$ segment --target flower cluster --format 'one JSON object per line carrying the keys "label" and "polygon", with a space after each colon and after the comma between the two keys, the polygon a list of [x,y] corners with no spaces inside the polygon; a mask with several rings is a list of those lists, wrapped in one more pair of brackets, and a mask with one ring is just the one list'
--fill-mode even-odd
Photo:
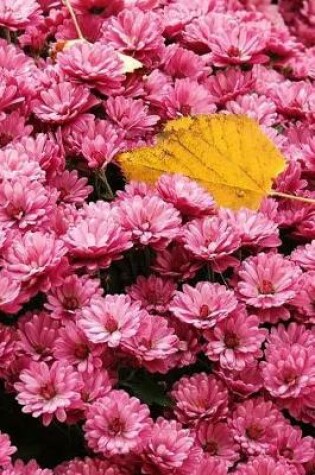
{"label": "flower cluster", "polygon": [[[310,434],[315,422],[315,206],[310,202],[266,196],[257,212],[243,208],[235,211],[218,206],[211,194],[185,175],[164,173],[152,187],[142,182],[125,183],[116,158],[118,153],[154,143],[166,120],[198,114],[243,114],[255,119],[287,159],[287,169],[273,182],[276,192],[314,199],[315,145],[315,4],[313,0],[261,0],[72,0],[70,9],[60,0],[0,0],[0,473],[7,475],[313,475],[315,467],[315,439]],[[31,459],[20,444],[8,419],[2,400],[17,406],[28,422],[36,419],[43,434],[54,427],[78,438],[80,447],[71,459]],[[85,39],[77,39],[78,27]]]}

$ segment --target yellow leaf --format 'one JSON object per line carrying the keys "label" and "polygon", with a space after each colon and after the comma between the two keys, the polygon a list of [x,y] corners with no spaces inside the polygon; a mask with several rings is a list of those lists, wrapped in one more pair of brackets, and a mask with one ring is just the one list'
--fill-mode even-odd
{"label": "yellow leaf", "polygon": [[121,154],[116,158],[127,178],[152,183],[163,173],[180,173],[200,183],[212,194],[219,205],[236,209],[243,207],[258,209],[263,197],[271,193],[272,180],[285,168],[285,161],[282,155],[271,141],[262,131],[257,122],[245,116],[216,114],[205,116],[185,117],[168,122],[164,130],[159,136],[157,144],[152,147],[145,147]]}

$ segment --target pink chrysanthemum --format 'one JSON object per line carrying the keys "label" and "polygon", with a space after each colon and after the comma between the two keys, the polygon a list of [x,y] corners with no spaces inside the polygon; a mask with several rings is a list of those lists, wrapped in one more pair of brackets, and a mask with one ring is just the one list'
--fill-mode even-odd
{"label": "pink chrysanthemum", "polygon": [[16,452],[16,448],[15,447],[11,445],[11,443],[10,439],[8,435],[0,432],[0,467],[3,468],[11,463],[11,455],[15,453]]}
{"label": "pink chrysanthemum", "polygon": [[228,467],[232,466],[239,459],[239,447],[234,441],[230,429],[226,423],[218,423],[214,424],[207,421],[202,421],[197,428],[197,440],[207,455],[214,458],[218,461],[224,461]]}
{"label": "pink chrysanthemum", "polygon": [[177,174],[170,175],[164,174],[159,179],[157,183],[157,193],[166,201],[173,204],[184,216],[189,218],[194,217],[199,217],[210,214],[214,214],[215,210],[215,204],[213,199],[209,193],[201,187],[195,182],[184,176]]}
{"label": "pink chrysanthemum", "polygon": [[131,55],[143,62],[148,66],[150,66],[161,58],[164,49],[163,30],[162,22],[160,16],[153,12],[144,12],[136,8],[126,8],[116,16],[118,17],[111,17],[108,22],[104,22],[103,33],[101,41],[115,49]]}
{"label": "pink chrysanthemum", "polygon": [[68,462],[65,462],[58,466],[54,470],[54,475],[124,475],[124,473],[114,464],[108,461],[95,458],[87,457],[83,459],[75,458]]}
{"label": "pink chrysanthemum", "polygon": [[246,366],[251,364],[263,355],[261,348],[262,344],[266,338],[267,330],[259,328],[260,319],[253,315],[248,316],[246,312],[240,309],[235,311],[225,319],[217,323],[215,327],[206,331],[204,335],[208,342],[206,349],[206,353],[210,360],[214,361],[218,361],[221,367],[226,369],[239,371],[243,370]]}
{"label": "pink chrysanthemum", "polygon": [[176,289],[176,284],[170,279],[164,279],[151,274],[149,277],[139,276],[136,281],[136,282],[126,289],[129,296],[133,301],[138,301],[144,309],[145,309],[150,313],[164,314],[168,311],[170,303]]}
{"label": "pink chrysanthemum", "polygon": [[0,474],[5,475],[53,475],[53,471],[49,469],[44,469],[40,468],[36,461],[32,459],[26,463],[19,459],[17,459],[12,466],[11,466],[7,468]]}
{"label": "pink chrysanthemum", "polygon": [[311,271],[315,271],[315,241],[314,239],[311,243],[307,244],[304,246],[300,246],[298,247],[292,252],[291,257],[292,261],[303,268],[304,270]]}
{"label": "pink chrysanthemum", "polygon": [[63,282],[60,286],[52,288],[47,294],[47,303],[45,303],[45,307],[51,312],[50,317],[67,321],[66,320],[74,319],[80,315],[82,309],[89,306],[92,297],[96,295],[102,295],[102,291],[99,280],[95,279],[90,279],[86,276],[79,277],[75,274],[65,278]]}
{"label": "pink chrysanthemum", "polygon": [[183,429],[181,425],[174,420],[168,421],[160,416],[154,424],[148,443],[145,447],[144,454],[144,473],[149,474],[158,474],[160,475],[170,473],[174,474],[181,473],[185,474],[189,472],[181,472],[180,470],[188,459],[192,450],[194,449],[194,438],[187,429]]}
{"label": "pink chrysanthemum", "polygon": [[304,119],[313,113],[313,106],[315,99],[315,89],[310,83],[301,81],[300,82],[282,81],[277,87],[270,89],[269,93],[271,98],[275,103],[277,107],[277,111],[287,118]]}
{"label": "pink chrysanthemum", "polygon": [[265,455],[257,457],[249,461],[245,464],[240,464],[236,471],[235,470],[235,475],[298,475],[294,468],[289,464],[281,461],[277,461],[273,458]]}
{"label": "pink chrysanthemum", "polygon": [[4,118],[0,120],[0,148],[5,146],[12,142],[16,141],[24,136],[28,136],[32,132],[33,128],[31,125],[25,125],[26,119],[25,117],[21,116],[19,111],[15,111],[9,114],[6,114]]}
{"label": "pink chrysanthemum", "polygon": [[89,340],[94,343],[106,343],[111,347],[116,347],[135,335],[139,329],[141,313],[146,312],[140,309],[140,305],[136,302],[132,302],[129,296],[123,295],[107,295],[104,297],[97,297],[92,298],[88,307],[82,309],[82,315],[79,321],[79,325],[83,330]]}
{"label": "pink chrysanthemum", "polygon": [[14,0],[16,1],[8,0],[2,0],[0,7],[0,25],[13,31],[22,30],[32,22],[36,22],[37,19],[40,12],[40,6],[36,0]]}
{"label": "pink chrysanthemum", "polygon": [[199,79],[206,74],[207,68],[204,59],[193,52],[180,46],[177,44],[172,44],[165,49],[163,59],[163,68],[166,74],[178,79],[182,79],[187,77],[193,79]]}
{"label": "pink chrysanthemum", "polygon": [[209,91],[214,102],[219,105],[224,105],[228,101],[232,100],[239,96],[248,92],[253,89],[254,79],[252,72],[244,72],[238,69],[231,68],[223,71],[219,71],[205,80],[204,84]]}
{"label": "pink chrysanthemum", "polygon": [[280,411],[270,401],[266,401],[261,397],[256,399],[249,399],[237,405],[229,421],[229,426],[234,439],[241,447],[244,452],[249,456],[260,454],[270,453],[276,441],[276,430],[279,426],[281,431],[285,426],[285,421]]}
{"label": "pink chrysanthemum", "polygon": [[202,264],[192,256],[193,255],[180,245],[174,244],[165,249],[158,252],[152,264],[152,269],[164,277],[169,277],[174,279],[187,280],[195,276]]}
{"label": "pink chrysanthemum", "polygon": [[72,81],[87,84],[90,88],[95,88],[105,95],[109,95],[120,90],[122,81],[124,80],[123,69],[123,63],[116,52],[112,49],[98,43],[93,44],[86,42],[82,42],[72,47],[58,55],[58,63],[63,71]]}
{"label": "pink chrysanthemum", "polygon": [[4,270],[0,271],[0,309],[1,311],[9,314],[13,314],[20,310],[22,304],[25,300],[21,295],[21,285],[19,280],[13,279],[11,275]]}
{"label": "pink chrysanthemum", "polygon": [[222,320],[228,317],[231,312],[236,309],[237,301],[233,291],[227,290],[225,286],[216,283],[202,282],[198,282],[195,288],[185,283],[183,286],[183,292],[177,290],[169,308],[175,317],[185,323],[191,324],[197,328],[203,329],[207,329],[212,327]]}
{"label": "pink chrysanthemum", "polygon": [[[21,105],[25,101],[25,97],[21,93],[19,89],[19,85],[16,80],[13,76],[9,75],[2,71],[0,74],[0,112],[6,111],[10,111],[11,108]],[[3,119],[5,118],[4,112],[3,114],[0,114],[0,118]]]}
{"label": "pink chrysanthemum", "polygon": [[39,93],[39,97],[34,105],[33,110],[34,114],[41,120],[44,122],[61,125],[70,121],[80,114],[85,112],[100,102],[95,97],[91,95],[89,91],[85,86],[73,84],[65,81],[63,82],[52,84],[48,90],[44,90]]}
{"label": "pink chrysanthemum", "polygon": [[15,358],[16,350],[16,331],[12,327],[6,326],[1,323],[0,326],[0,377],[3,378],[6,376],[7,370],[13,362]]}
{"label": "pink chrysanthemum", "polygon": [[33,180],[43,181],[45,174],[44,170],[40,166],[39,164],[32,156],[22,152],[14,148],[9,147],[6,149],[0,150],[0,180],[9,180],[23,176],[24,176]]}
{"label": "pink chrysanthemum", "polygon": [[261,253],[256,256],[248,258],[241,264],[237,275],[238,281],[235,288],[235,292],[241,300],[256,310],[263,320],[275,322],[281,319],[289,319],[289,312],[284,305],[289,303],[295,296],[297,291],[295,283],[302,270],[280,254],[269,254]]}
{"label": "pink chrysanthemum", "polygon": [[81,372],[80,375],[82,382],[81,393],[81,397],[83,404],[85,410],[98,399],[103,397],[107,395],[112,389],[113,384],[117,383],[116,378],[114,378],[106,369],[93,367],[91,371],[87,372],[88,371]]}
{"label": "pink chrysanthemum", "polygon": [[50,368],[45,362],[32,362],[27,369],[20,372],[20,381],[15,384],[15,388],[17,392],[17,401],[23,406],[22,411],[26,413],[30,413],[35,417],[41,416],[45,426],[49,425],[55,416],[59,422],[65,422],[67,417],[65,409],[69,408],[80,399],[80,381],[78,376],[73,367],[64,362],[55,361]]}
{"label": "pink chrysanthemum", "polygon": [[87,185],[88,180],[84,177],[79,177],[78,172],[75,170],[70,171],[66,170],[61,173],[54,176],[50,181],[50,185],[56,188],[58,192],[58,201],[64,204],[76,204],[78,205],[82,203],[86,200],[93,190],[92,186]]}
{"label": "pink chrysanthemum", "polygon": [[301,465],[311,460],[314,456],[314,446],[312,437],[303,437],[301,429],[287,424],[283,427],[279,427],[277,431],[276,443],[272,446],[272,455],[281,461],[287,462],[297,468],[300,474],[305,473]]}
{"label": "pink chrysanthemum", "polygon": [[263,386],[263,381],[258,363],[256,360],[255,363],[245,367],[242,371],[233,371],[226,369],[220,368],[214,373],[223,380],[229,390],[234,394],[236,398],[243,399],[247,397],[251,396],[261,390]]}
{"label": "pink chrysanthemum", "polygon": [[151,423],[149,408],[134,397],[130,397],[125,391],[119,390],[113,390],[106,396],[98,400],[90,406],[87,412],[84,428],[85,434],[89,447],[95,451],[104,455],[111,456],[118,454],[128,454],[136,451],[143,446],[147,438],[150,434]]}
{"label": "pink chrysanthemum", "polygon": [[228,263],[230,262],[230,255],[240,247],[241,242],[240,237],[236,229],[222,216],[217,216],[213,217],[208,217],[190,222],[185,229],[182,237],[185,248],[198,258],[205,261],[211,261],[218,265]]}
{"label": "pink chrysanthemum", "polygon": [[255,120],[260,124],[266,126],[273,126],[277,121],[277,117],[276,106],[274,102],[266,96],[254,93],[252,94],[248,94],[241,96],[236,97],[233,101],[226,102],[226,109],[233,114],[240,115],[246,115],[251,118]]}
{"label": "pink chrysanthemum", "polygon": [[171,395],[175,403],[174,411],[179,421],[186,424],[194,425],[201,420],[206,420],[215,421],[226,416],[228,409],[228,392],[223,383],[212,375],[206,375],[205,372],[188,377],[185,376],[175,383],[171,392]]}
{"label": "pink chrysanthemum", "polygon": [[201,462],[197,468],[195,475],[215,474],[216,475],[227,475],[227,470],[226,465],[222,460],[218,460],[214,457],[209,457],[207,458],[206,458]]}
{"label": "pink chrysanthemum", "polygon": [[60,325],[58,321],[52,319],[48,313],[42,311],[37,314],[28,313],[19,319],[18,324],[18,336],[17,347],[20,353],[29,357],[34,361],[43,361],[50,362],[53,358],[53,347],[58,334],[58,332]]}
{"label": "pink chrysanthemum", "polygon": [[299,291],[296,295],[290,304],[296,309],[299,314],[297,318],[303,322],[308,323],[315,324],[315,310],[314,306],[315,296],[315,272],[313,271],[303,273],[299,281]]}
{"label": "pink chrysanthemum", "polygon": [[163,249],[173,240],[179,235],[181,220],[178,211],[170,204],[165,202],[157,196],[147,196],[145,197],[135,196],[132,198],[123,200],[119,205],[121,217],[121,225],[127,232],[131,232],[133,241],[137,244],[144,246],[150,245],[153,249],[158,250]]}

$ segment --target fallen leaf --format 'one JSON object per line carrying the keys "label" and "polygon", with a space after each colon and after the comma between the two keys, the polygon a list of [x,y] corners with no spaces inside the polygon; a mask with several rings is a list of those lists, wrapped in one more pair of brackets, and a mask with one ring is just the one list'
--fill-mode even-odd
{"label": "fallen leaf", "polygon": [[219,205],[236,209],[243,207],[258,209],[263,197],[271,193],[272,181],[285,167],[285,159],[273,143],[263,132],[257,122],[245,116],[216,114],[205,116],[185,117],[168,122],[164,130],[160,135],[155,146],[139,148],[133,151],[120,154],[117,159],[127,179],[130,179],[154,183],[162,173],[180,173],[200,183],[212,194]]}

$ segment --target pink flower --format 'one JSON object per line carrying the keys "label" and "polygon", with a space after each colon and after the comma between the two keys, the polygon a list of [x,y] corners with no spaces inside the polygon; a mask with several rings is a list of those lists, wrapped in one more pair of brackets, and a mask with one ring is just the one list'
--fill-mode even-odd
{"label": "pink flower", "polygon": [[58,201],[61,201],[62,203],[79,204],[83,203],[86,200],[93,190],[92,186],[87,185],[88,180],[84,177],[79,177],[78,172],[75,170],[70,171],[66,170],[61,173],[54,176],[50,181],[50,185],[54,186],[58,191]]}
{"label": "pink flower", "polygon": [[234,114],[239,115],[246,115],[251,118],[255,120],[260,124],[266,126],[272,126],[277,122],[277,118],[276,106],[274,102],[266,96],[254,93],[252,94],[248,94],[237,97],[232,101],[227,102],[225,106],[228,111]]}
{"label": "pink flower", "polygon": [[96,458],[92,458],[86,457],[83,459],[75,458],[68,462],[64,462],[56,467],[54,470],[54,475],[124,475],[124,473],[115,465],[109,461],[103,460]]}
{"label": "pink flower", "polygon": [[184,280],[194,277],[197,272],[203,264],[193,258],[195,257],[179,244],[174,243],[166,249],[158,252],[154,260],[153,259],[152,269],[164,277],[170,277],[175,279]]}
{"label": "pink flower", "polygon": [[164,52],[163,63],[163,68],[166,73],[171,76],[178,79],[182,79],[187,77],[193,79],[199,79],[205,75],[207,68],[204,59],[193,52],[180,46],[177,44],[172,44],[166,48]]}
{"label": "pink flower", "polygon": [[123,69],[123,63],[113,49],[99,43],[92,44],[87,42],[82,42],[72,47],[58,55],[58,63],[63,71],[72,81],[76,82],[83,83],[92,88],[95,88],[105,95],[109,95],[120,90],[122,81],[124,80]]}
{"label": "pink flower", "polygon": [[245,464],[240,464],[235,472],[235,475],[297,475],[297,473],[291,465],[281,461],[277,461],[273,458],[268,456],[259,456],[249,461]]}
{"label": "pink flower", "polygon": [[13,279],[11,275],[4,270],[0,271],[0,310],[6,313],[13,314],[20,310],[21,306],[23,302],[23,297],[21,300],[21,286],[19,280]]}
{"label": "pink flower", "polygon": [[197,468],[195,475],[213,474],[218,475],[227,475],[227,469],[225,464],[222,460],[218,460],[214,457],[207,457],[209,458],[205,458]]}
{"label": "pink flower", "polygon": [[72,263],[77,267],[86,267],[92,270],[100,267],[104,268],[109,267],[113,260],[120,259],[123,252],[133,246],[130,239],[132,234],[124,229],[116,216],[107,205],[107,213],[100,216],[91,216],[84,219],[80,220],[71,227],[65,237],[65,241],[68,247]]}
{"label": "pink flower", "polygon": [[53,474],[52,470],[48,469],[41,469],[35,460],[33,459],[26,463],[19,459],[17,459],[12,466],[9,467],[5,469],[2,473],[2,475],[53,475]]}
{"label": "pink flower", "polygon": [[107,456],[126,454],[139,450],[144,444],[150,434],[151,422],[149,408],[134,397],[130,397],[125,391],[119,390],[113,390],[106,396],[98,400],[90,406],[87,412],[85,426],[84,424],[85,437],[90,448],[97,452]]}
{"label": "pink flower", "polygon": [[28,154],[21,152],[17,149],[9,148],[0,150],[0,180],[9,180],[23,176],[27,177],[33,180],[43,181],[45,174],[44,169],[43,171],[37,161],[32,158]]}
{"label": "pink flower", "polygon": [[26,120],[25,117],[21,116],[19,111],[15,111],[9,114],[6,114],[4,118],[0,120],[0,147],[4,147],[13,141],[14,142],[23,137],[23,136],[27,136],[32,132],[33,128],[31,125],[25,125]]}
{"label": "pink flower", "polygon": [[10,181],[4,181],[0,186],[0,223],[5,227],[15,227],[21,229],[38,228],[45,220],[49,219],[49,214],[56,202],[57,198],[57,194],[53,190],[49,191],[39,183],[22,176],[18,179]]}
{"label": "pink flower", "polygon": [[154,131],[154,127],[161,118],[157,115],[149,114],[148,106],[140,99],[125,98],[124,96],[117,96],[115,97],[110,97],[105,104],[105,108],[108,118],[116,125],[120,128],[126,139],[134,139],[140,137],[147,133],[151,133]]}
{"label": "pink flower", "polygon": [[249,399],[237,405],[229,421],[229,426],[235,441],[240,445],[242,450],[248,455],[253,455],[270,453],[276,442],[277,426],[281,432],[285,427],[285,420],[281,413],[271,401],[266,401],[262,398]]}
{"label": "pink flower", "polygon": [[233,466],[233,464],[239,459],[239,447],[234,441],[230,430],[226,423],[213,423],[206,421],[202,421],[197,428],[197,440],[207,455],[214,458],[219,462],[221,461],[225,463],[227,467]]}
{"label": "pink flower", "polygon": [[50,424],[55,416],[59,422],[65,422],[67,416],[65,411],[80,399],[80,382],[77,374],[71,366],[64,362],[55,361],[50,368],[45,362],[34,362],[30,363],[29,368],[22,370],[20,374],[20,381],[15,384],[15,388],[17,392],[17,401],[23,406],[22,411],[26,413],[30,413],[35,417],[42,416],[43,424],[46,426]]}
{"label": "pink flower", "polygon": [[47,303],[45,303],[45,307],[51,312],[50,317],[67,321],[65,320],[74,319],[79,316],[83,308],[88,307],[92,297],[96,295],[102,295],[102,290],[100,287],[100,282],[96,279],[90,279],[86,276],[79,277],[74,274],[65,278],[63,282],[60,286],[51,288],[47,295]]}
{"label": "pink flower", "polygon": [[183,429],[181,425],[174,420],[168,421],[160,416],[153,426],[150,438],[144,450],[144,473],[154,474],[177,474],[176,470],[181,468],[189,456],[190,451],[194,448],[194,438],[187,429]]}
{"label": "pink flower", "polygon": [[279,398],[296,398],[304,394],[310,392],[315,384],[315,355],[311,347],[307,348],[299,344],[294,344],[290,347],[286,346],[274,347],[272,352],[268,351],[267,356],[267,361],[261,363],[265,387],[272,396]]}
{"label": "pink flower", "polygon": [[271,98],[275,103],[277,107],[277,111],[287,118],[303,119],[309,116],[313,111],[315,96],[315,90],[310,83],[301,81],[299,82],[283,81],[274,88],[271,88],[269,93]]}
{"label": "pink flower", "polygon": [[122,226],[128,233],[131,232],[133,241],[137,244],[144,246],[150,245],[153,249],[158,250],[163,249],[173,240],[178,236],[181,222],[178,211],[170,204],[165,202],[157,196],[147,196],[145,197],[135,196],[132,198],[123,200],[119,205],[119,209],[121,216],[121,222]]}
{"label": "pink flower", "polygon": [[29,0],[25,1],[17,0],[2,0],[0,7],[0,25],[13,31],[22,30],[32,22],[37,21],[40,10],[40,7],[36,0]]}
{"label": "pink flower", "polygon": [[216,107],[211,96],[205,87],[197,82],[198,81],[188,78],[183,79],[176,79],[173,87],[162,101],[162,107],[165,111],[165,114],[168,119],[173,119],[177,117],[202,114],[211,114],[216,111]]}
{"label": "pink flower", "polygon": [[231,68],[223,71],[219,71],[205,80],[204,84],[209,91],[213,100],[216,104],[223,105],[228,101],[235,99],[238,96],[242,95],[251,91],[254,83],[254,78],[251,71],[245,72],[238,69]]}
{"label": "pink flower", "polygon": [[299,246],[292,252],[291,257],[292,261],[303,268],[304,270],[311,271],[315,271],[315,240],[314,240],[310,242],[312,243],[307,244],[304,246]]}
{"label": "pink flower", "polygon": [[157,182],[157,193],[166,201],[173,204],[178,209],[180,213],[189,218],[195,217],[199,217],[210,214],[214,214],[215,210],[215,204],[213,199],[209,193],[197,184],[197,183],[182,175],[176,174],[169,175],[164,173]]}
{"label": "pink flower", "polygon": [[[19,89],[19,85],[14,77],[9,75],[2,71],[0,73],[0,92],[1,96],[0,103],[0,118],[3,119],[5,118],[5,114],[1,114],[2,111],[9,110],[13,107],[19,105],[24,102],[25,99],[21,93]],[[0,19],[1,22],[1,16]]]}
{"label": "pink flower", "polygon": [[298,428],[287,424],[283,427],[279,427],[277,433],[276,444],[273,446],[272,455],[281,461],[287,462],[297,468],[300,474],[305,473],[301,465],[311,460],[314,456],[313,437],[302,437],[302,431]]}
{"label": "pink flower", "polygon": [[263,386],[263,381],[258,363],[256,360],[255,363],[245,367],[242,371],[232,371],[228,369],[220,368],[214,372],[218,377],[222,379],[230,391],[235,394],[236,398],[242,399],[252,395],[257,392],[260,391]]}
{"label": "pink flower", "polygon": [[41,120],[48,123],[57,124],[63,124],[69,122],[80,114],[85,112],[100,102],[96,98],[92,96],[87,88],[83,86],[64,81],[65,82],[56,83],[52,84],[48,90],[41,91],[33,109],[34,114]]}
{"label": "pink flower", "polygon": [[74,322],[68,321],[63,328],[60,328],[58,337],[54,340],[54,357],[58,360],[66,361],[71,365],[77,368],[81,372],[87,371],[88,372],[92,372],[94,368],[98,368],[102,366],[101,356],[103,349],[101,346],[94,345],[89,342],[82,330],[80,330]]}
{"label": "pink flower", "polygon": [[6,326],[1,323],[0,326],[0,377],[3,378],[7,375],[7,370],[13,362],[15,358],[16,350],[16,331],[12,327]]}
{"label": "pink flower", "polygon": [[270,248],[277,247],[281,244],[278,227],[276,223],[259,212],[254,211],[244,208],[242,208],[235,212],[229,209],[225,210],[226,215],[240,236],[242,247],[247,247]]}
{"label": "pink flower", "polygon": [[105,343],[111,347],[115,347],[127,341],[136,334],[139,328],[142,311],[139,304],[131,301],[129,297],[125,295],[108,295],[104,297],[96,296],[91,299],[89,307],[83,308],[81,317],[79,320],[79,324],[89,340],[94,343]]}
{"label": "pink flower", "polygon": [[284,304],[288,304],[295,297],[297,290],[294,285],[301,272],[300,268],[279,254],[269,254],[261,253],[256,256],[246,259],[241,265],[238,271],[238,281],[235,288],[235,292],[241,300],[259,312],[257,314],[267,321],[275,322],[281,319],[285,320],[289,318],[289,313]]}
{"label": "pink flower", "polygon": [[160,16],[153,12],[144,12],[136,8],[130,9],[126,8],[116,16],[118,17],[112,17],[103,25],[103,36],[101,41],[117,50],[121,51],[132,56],[150,66],[160,59],[162,55],[164,46],[163,35],[163,26]]}
{"label": "pink flower", "polygon": [[18,320],[18,335],[17,348],[21,354],[31,357],[32,361],[43,361],[50,362],[53,358],[53,349],[60,325],[58,321],[52,319],[48,313],[43,311],[38,313],[28,313]]}
{"label": "pink flower", "polygon": [[177,291],[169,308],[175,317],[183,322],[191,324],[197,328],[203,329],[207,329],[212,327],[222,320],[228,317],[231,312],[236,309],[237,301],[232,290],[227,290],[225,286],[216,283],[202,282],[198,282],[195,288],[185,283],[183,286],[183,292]]}
{"label": "pink flower", "polygon": [[0,467],[4,468],[6,466],[10,464],[11,460],[11,455],[16,452],[16,447],[12,446],[11,443],[9,436],[7,434],[0,432]]}
{"label": "pink flower", "polygon": [[142,307],[150,313],[164,314],[168,311],[170,303],[176,289],[176,284],[171,280],[151,275],[147,278],[141,275],[137,278],[136,282],[126,289],[129,296],[132,300],[140,303]]}
{"label": "pink flower", "polygon": [[208,217],[188,223],[183,234],[183,241],[185,248],[198,258],[205,261],[211,261],[218,265],[221,263],[229,262],[229,256],[240,247],[241,242],[240,237],[236,229],[222,216],[217,216],[213,217]]}
{"label": "pink flower", "polygon": [[187,424],[194,425],[203,420],[209,420],[214,422],[226,416],[228,409],[228,392],[223,383],[212,375],[207,375],[203,372],[189,377],[185,376],[175,383],[171,392],[171,396],[175,402],[174,411],[176,416],[180,422]]}
{"label": "pink flower", "polygon": [[259,328],[260,319],[253,315],[248,316],[246,312],[240,309],[235,311],[225,319],[221,321],[213,328],[206,331],[204,335],[208,342],[206,349],[206,353],[209,359],[215,361],[219,361],[220,367],[232,370],[241,371],[247,366],[253,363],[255,359],[260,358],[263,354],[261,350],[262,344],[266,338],[267,330]]}
{"label": "pink flower", "polygon": [[92,367],[90,372],[85,371],[81,372],[80,375],[82,381],[81,396],[82,401],[84,405],[84,409],[87,410],[87,408],[97,400],[107,395],[111,390],[113,385],[117,382],[115,378],[111,376],[109,372],[105,369],[101,368]]}
{"label": "pink flower", "polygon": [[315,296],[315,274],[314,270],[309,272],[306,272],[300,277],[299,282],[299,291],[296,295],[290,304],[297,310],[299,314],[299,319],[308,323],[315,324],[315,310],[314,306]]}
{"label": "pink flower", "polygon": [[20,239],[14,239],[11,246],[6,250],[3,262],[7,270],[14,279],[20,280],[29,291],[35,294],[38,290],[47,291],[51,286],[52,282],[58,282],[64,269],[65,263],[63,259],[66,250],[62,242],[56,238],[54,234],[27,231]]}

